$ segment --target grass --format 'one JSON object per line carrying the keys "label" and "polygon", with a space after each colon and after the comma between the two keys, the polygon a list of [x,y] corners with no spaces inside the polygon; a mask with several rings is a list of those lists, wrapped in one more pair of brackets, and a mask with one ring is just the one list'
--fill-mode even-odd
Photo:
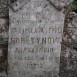
{"label": "grass", "polygon": [[76,43],[73,48],[74,49],[77,51],[77,43]]}
{"label": "grass", "polygon": [[74,0],[72,4],[72,8],[75,13],[77,13],[77,0]]}

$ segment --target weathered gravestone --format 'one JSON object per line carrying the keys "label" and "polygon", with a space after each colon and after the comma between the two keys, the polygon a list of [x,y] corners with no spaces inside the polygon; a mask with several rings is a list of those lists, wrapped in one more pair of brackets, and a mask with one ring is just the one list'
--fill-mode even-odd
{"label": "weathered gravestone", "polygon": [[[64,21],[64,16],[60,10],[60,9],[58,10],[52,1],[42,0],[19,0],[12,4],[9,10],[10,25],[9,26],[9,40],[8,57],[8,71],[9,69],[8,73],[8,77],[59,77],[59,63],[60,59],[61,45],[63,29]],[[58,4],[59,6],[59,3]]]}

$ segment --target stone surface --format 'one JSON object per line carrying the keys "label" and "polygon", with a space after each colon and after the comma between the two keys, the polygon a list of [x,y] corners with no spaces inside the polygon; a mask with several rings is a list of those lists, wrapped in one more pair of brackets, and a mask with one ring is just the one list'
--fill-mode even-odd
{"label": "stone surface", "polygon": [[6,75],[7,64],[7,60],[8,46],[8,19],[4,18],[0,18],[0,77],[5,77]]}
{"label": "stone surface", "polygon": [[[52,5],[51,5],[49,1],[45,0],[27,0],[30,2],[27,2],[24,6],[25,0],[24,1],[24,2],[17,1],[15,4],[14,2],[11,9],[10,7],[9,14],[10,21],[9,32],[9,39],[8,56],[8,62],[9,66],[8,77],[59,77],[59,68],[60,58],[61,46],[63,30],[64,22],[64,15],[59,11]],[[18,2],[18,7],[17,5]],[[20,6],[19,4],[20,2]]]}
{"label": "stone surface", "polygon": [[[6,38],[8,38],[8,33],[9,23],[8,19],[9,20],[8,18],[0,18],[0,37],[3,38],[1,37]],[[7,39],[7,41],[8,41],[8,40]]]}
{"label": "stone surface", "polygon": [[0,0],[0,17],[6,17],[8,14],[8,0]]}
{"label": "stone surface", "polygon": [[[68,24],[63,27],[65,27],[64,30],[64,34],[61,48],[61,52],[60,57],[61,55],[60,62],[60,70],[59,68],[60,72],[60,77],[77,77],[77,51],[74,50],[73,47],[77,41],[77,29],[76,31],[77,27],[77,14],[75,17],[75,14],[73,20],[71,20],[71,22],[68,21],[73,18],[71,18],[72,15],[70,15],[70,11],[69,13],[67,9],[66,11],[68,16],[65,17],[66,20],[65,24]],[[7,0],[0,0],[0,77],[6,77],[7,65],[7,55],[8,43],[7,45],[8,37],[8,17],[7,19],[8,15],[8,8],[7,4],[8,6]],[[63,7],[71,3],[74,0],[46,0],[49,1],[50,5],[55,7],[55,10],[59,10],[59,11],[63,9]],[[30,0],[26,0],[27,1],[25,2],[24,2],[25,0],[21,0],[20,1],[15,3],[16,0],[10,0],[11,4],[12,2],[11,6],[13,10],[12,11],[13,14],[18,13],[19,13],[19,12],[15,12],[20,10],[20,12],[23,10],[23,7],[26,8],[26,5],[25,7],[22,5],[27,4],[29,4],[27,3],[31,1]],[[52,76],[49,74],[52,72],[48,71],[46,72],[45,70],[44,72],[45,76],[43,77],[47,77],[50,76],[48,77]],[[36,21],[37,18],[33,17],[35,16],[33,15],[30,17],[31,21]],[[40,7],[38,7],[36,11],[39,13],[40,12],[42,12],[42,8]],[[23,73],[22,71],[23,75],[25,75],[24,71]],[[17,54],[18,58],[20,58],[22,57],[19,57]],[[43,76],[39,74],[41,76],[39,77],[42,77]],[[66,23],[67,21],[70,23]],[[21,25],[23,24],[18,23]],[[45,8],[47,6],[46,4]],[[18,61],[14,62],[17,63],[17,62]],[[42,23],[41,25],[43,26]],[[34,68],[33,65],[32,67]],[[38,77],[40,76],[36,76],[37,77]],[[70,17],[68,17],[69,15]],[[41,22],[40,20],[39,22]],[[39,34],[38,32],[37,34]],[[22,46],[21,48],[23,48]],[[33,34],[34,36],[34,33]],[[20,50],[19,51],[20,53]],[[49,62],[48,63],[49,65]],[[22,65],[21,66],[22,68]]]}
{"label": "stone surface", "polygon": [[66,11],[65,15],[66,13],[65,18],[64,29],[63,33],[63,37],[61,50],[60,63],[60,77],[77,77],[77,52],[74,48],[74,46],[77,42],[77,13],[76,15],[73,11],[72,13],[71,6],[70,5],[66,7]]}
{"label": "stone surface", "polygon": [[51,2],[50,3],[54,5],[57,10],[61,10],[67,5],[73,2],[73,0],[47,0]]}
{"label": "stone surface", "polygon": [[0,77],[5,77],[7,72],[6,73],[7,67],[7,54],[8,52],[7,53],[8,49],[8,42],[7,44],[8,40],[8,24],[9,26],[8,17],[8,12],[9,14],[8,9],[8,0],[0,0],[0,53],[1,51],[0,56]]}
{"label": "stone surface", "polygon": [[[1,44],[0,45],[1,54],[0,55],[1,55],[0,58],[0,77],[4,77],[6,76],[7,70],[7,55],[8,47],[8,43],[3,42],[5,43]],[[3,75],[4,76],[2,76],[2,75]]]}

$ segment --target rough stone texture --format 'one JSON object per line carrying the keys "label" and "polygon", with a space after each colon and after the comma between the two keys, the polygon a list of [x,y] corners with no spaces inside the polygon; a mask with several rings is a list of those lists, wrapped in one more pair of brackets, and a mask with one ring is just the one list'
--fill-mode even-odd
{"label": "rough stone texture", "polygon": [[[77,50],[76,52],[73,48],[73,46],[77,41],[77,29],[76,31],[77,27],[77,15],[76,15],[71,12],[69,11],[71,10],[66,10],[65,15],[66,15],[65,19],[64,34],[63,38],[61,54],[60,67],[60,77],[77,77]],[[5,77],[7,72],[4,71],[7,71],[6,64],[7,66],[7,47],[8,49],[7,45],[8,46],[7,42],[8,40],[7,41],[8,37],[7,39],[8,35],[8,17],[7,19],[8,15],[8,9],[7,2],[8,4],[7,0],[0,0],[0,77]],[[69,4],[70,4],[70,2],[74,1],[72,0],[47,0],[50,1],[50,5],[51,4],[58,10],[60,10],[65,6]],[[10,0],[11,3],[13,3],[17,0]],[[68,9],[69,6],[65,7]]]}
{"label": "rough stone texture", "polygon": [[[0,37],[3,38],[1,37],[5,38],[8,38],[8,27],[9,23],[8,18],[0,18]],[[8,40],[7,39],[7,41],[8,41]]]}
{"label": "rough stone texture", "polygon": [[8,17],[8,1],[6,0],[0,0],[0,77],[5,77],[7,72],[6,73],[7,67],[7,58],[8,44],[8,24],[9,26]]}
{"label": "rough stone texture", "polygon": [[13,3],[18,0],[8,0],[11,2],[9,3]]}
{"label": "rough stone texture", "polygon": [[[7,59],[8,45],[8,20],[3,18],[0,18],[0,53],[1,51],[0,56],[0,76],[5,75],[7,67]],[[3,75],[3,73],[4,73],[4,74]]]}
{"label": "rough stone texture", "polygon": [[[10,22],[9,31],[9,41],[8,60],[9,66],[8,77],[59,77],[59,66],[60,60],[61,44],[63,31],[64,21],[64,14],[62,14],[62,12],[58,10],[52,5],[51,5],[49,1],[45,0],[26,0],[28,1],[22,0],[25,2],[20,2],[20,0],[19,1],[13,4],[9,11]],[[25,3],[25,5],[21,5]],[[50,41],[47,40],[49,39]],[[45,40],[46,38],[46,42]],[[50,49],[51,47],[51,51]]]}
{"label": "rough stone texture", "polygon": [[2,44],[0,44],[0,50],[2,51],[2,55],[0,57],[0,77],[5,77],[7,73],[7,49],[8,51],[7,47],[8,49],[8,44],[6,43]]}
{"label": "rough stone texture", "polygon": [[[7,29],[8,25],[9,24],[5,24],[8,23],[7,19],[5,19],[1,18],[0,21],[0,53],[1,51],[0,56],[0,76],[5,75],[5,73],[8,73],[6,72],[7,66],[7,59],[8,45],[8,27]],[[3,22],[2,23],[2,21],[3,21]],[[5,22],[4,23],[4,21],[5,21]],[[4,74],[3,75],[3,73],[4,73]]]}
{"label": "rough stone texture", "polygon": [[8,15],[8,0],[0,0],[0,17],[7,17]]}
{"label": "rough stone texture", "polygon": [[77,77],[77,51],[74,50],[73,47],[77,42],[77,14],[76,14],[73,12],[72,11],[71,7],[69,4],[66,8],[66,12],[65,15],[66,13],[65,19],[64,32],[62,44],[61,58],[60,62],[61,60],[60,65],[60,77]]}
{"label": "rough stone texture", "polygon": [[49,1],[54,5],[56,9],[61,10],[67,5],[71,3],[72,3],[73,0],[47,0]]}

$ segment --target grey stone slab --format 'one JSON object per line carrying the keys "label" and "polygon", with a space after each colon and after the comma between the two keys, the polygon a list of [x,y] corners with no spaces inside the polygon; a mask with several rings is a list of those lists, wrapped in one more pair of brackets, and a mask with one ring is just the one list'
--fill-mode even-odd
{"label": "grey stone slab", "polygon": [[[31,1],[25,4],[24,5],[22,1],[20,6],[19,4],[18,6],[13,4],[12,8],[9,9],[9,16],[10,20],[9,31],[9,36],[8,57],[8,63],[9,65],[8,77],[59,77],[59,68],[60,58],[61,46],[62,38],[64,23],[64,18],[65,16],[52,5],[51,5],[49,1],[45,0],[31,0]],[[16,1],[15,4],[20,2],[21,1]],[[25,2],[25,0],[24,0],[24,4]],[[11,9],[14,8],[16,9]]]}

